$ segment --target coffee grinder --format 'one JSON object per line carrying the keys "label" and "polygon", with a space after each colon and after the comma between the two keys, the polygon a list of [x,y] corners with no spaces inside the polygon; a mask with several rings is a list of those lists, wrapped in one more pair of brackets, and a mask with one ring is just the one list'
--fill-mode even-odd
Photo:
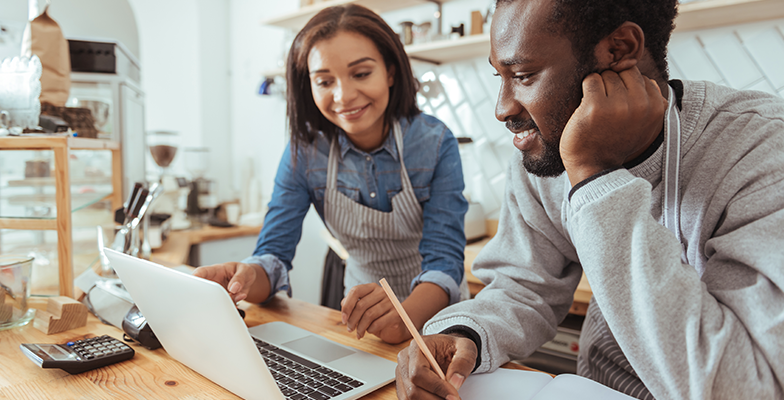
{"label": "coffee grinder", "polygon": [[208,169],[209,157],[209,149],[205,147],[189,147],[185,149],[185,158],[186,168],[192,176],[189,191],[187,198],[187,214],[194,220],[201,224],[206,223],[214,211],[218,204],[217,197],[215,193],[215,182],[204,177]]}
{"label": "coffee grinder", "polygon": [[[147,142],[152,158],[160,168],[160,182],[163,187],[163,192],[153,205],[151,211],[159,218],[153,218],[154,223],[170,224],[170,228],[174,230],[188,229],[192,225],[185,212],[185,198],[188,192],[188,185],[186,181],[173,175],[169,168],[177,153],[179,146],[179,133],[170,131],[152,131],[147,133]],[[167,222],[160,219],[161,215],[168,215],[172,218]]]}

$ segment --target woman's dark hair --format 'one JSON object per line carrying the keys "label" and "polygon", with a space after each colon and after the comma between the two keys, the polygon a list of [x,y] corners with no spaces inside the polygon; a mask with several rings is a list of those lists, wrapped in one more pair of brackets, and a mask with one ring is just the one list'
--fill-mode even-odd
{"label": "woman's dark hair", "polygon": [[[667,55],[667,46],[674,27],[674,20],[677,14],[678,0],[552,0],[553,10],[549,22],[556,28],[554,32],[560,32],[570,39],[575,57],[582,66],[594,61],[594,48],[604,38],[627,21],[633,22],[640,26],[645,36],[645,46],[652,58],[662,79],[668,80]],[[517,0],[497,0],[497,5],[513,2]]]}
{"label": "woman's dark hair", "polygon": [[289,51],[286,70],[287,88],[287,114],[291,134],[292,156],[295,160],[298,146],[312,144],[320,130],[330,140],[338,134],[339,128],[324,117],[315,104],[311,88],[307,62],[310,51],[317,42],[334,37],[339,32],[343,31],[361,34],[373,42],[382,56],[387,69],[394,67],[394,85],[390,87],[389,102],[384,115],[385,126],[389,126],[391,121],[405,117],[410,118],[420,113],[416,102],[417,82],[413,74],[408,57],[398,36],[379,15],[364,7],[356,5],[328,7],[313,17],[296,36]]}

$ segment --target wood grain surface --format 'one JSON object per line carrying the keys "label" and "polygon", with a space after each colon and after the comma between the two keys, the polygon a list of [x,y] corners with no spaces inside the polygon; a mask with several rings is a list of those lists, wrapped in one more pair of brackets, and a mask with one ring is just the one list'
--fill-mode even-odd
{"label": "wood grain surface", "polygon": [[[0,398],[23,399],[238,399],[238,397],[168,356],[164,348],[151,351],[137,345],[132,345],[136,353],[133,359],[76,375],[71,375],[59,369],[41,369],[24,356],[18,346],[23,343],[65,343],[69,341],[106,334],[121,339],[123,334],[119,329],[101,323],[93,315],[89,315],[87,326],[47,336],[30,325],[0,332]],[[343,325],[338,311],[289,298],[280,294],[264,307],[243,302],[239,306],[246,311],[245,323],[250,326],[276,321],[283,321],[321,335],[342,344],[375,354],[394,361],[398,352],[408,344],[389,345],[369,334],[360,341]],[[393,382],[363,397],[368,400],[388,400],[397,399]],[[36,309],[46,309],[46,299],[35,298],[31,301]],[[522,369],[530,369],[510,362],[506,367]]]}
{"label": "wood grain surface", "polygon": [[81,327],[86,325],[88,311],[86,306],[80,302],[65,296],[49,298],[46,310],[38,310],[33,321],[33,326],[44,333],[49,335]]}

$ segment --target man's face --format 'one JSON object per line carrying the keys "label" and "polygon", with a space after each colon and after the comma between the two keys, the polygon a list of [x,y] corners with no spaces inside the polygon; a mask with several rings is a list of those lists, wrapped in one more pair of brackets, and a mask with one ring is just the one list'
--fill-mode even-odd
{"label": "man's face", "polygon": [[513,143],[523,153],[523,165],[528,172],[541,177],[551,177],[561,175],[565,169],[559,153],[559,142],[565,125],[579,104],[582,96],[582,80],[594,66],[580,66],[573,53],[568,37],[554,33],[559,30],[547,26],[552,10],[552,0],[518,0],[500,5],[494,15],[491,30],[491,49],[490,62],[502,80],[495,111],[497,119],[506,123],[506,127],[514,134]]}

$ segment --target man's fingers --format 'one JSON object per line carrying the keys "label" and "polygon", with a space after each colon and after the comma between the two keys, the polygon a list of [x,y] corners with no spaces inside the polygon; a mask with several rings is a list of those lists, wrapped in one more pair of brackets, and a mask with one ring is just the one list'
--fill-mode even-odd
{"label": "man's fingers", "polygon": [[607,97],[628,96],[628,88],[626,87],[626,83],[619,74],[611,70],[604,70],[601,75]]}
{"label": "man's fingers", "polygon": [[449,394],[459,398],[458,390],[449,383],[440,377],[423,353],[414,340],[409,347],[409,376],[412,382],[416,387],[426,389],[426,391],[440,399],[445,399]]}
{"label": "man's fingers", "polygon": [[607,96],[603,81],[601,75],[595,73],[591,73],[583,80],[582,84],[583,94],[585,98],[592,98],[605,97]]}
{"label": "man's fingers", "polygon": [[446,373],[447,380],[458,390],[465,380],[473,370],[476,364],[477,354],[475,343],[469,339],[456,341],[455,348],[455,353],[453,356]]}
{"label": "man's fingers", "polygon": [[[410,351],[410,348],[405,348],[398,353],[398,361],[396,369],[396,388],[397,398],[401,400],[410,400],[414,399],[421,400],[440,400],[444,397],[439,397],[432,393],[416,385],[411,379],[419,370],[416,368],[411,368],[413,365],[408,354],[417,354]],[[438,376],[437,380],[442,381]],[[428,373],[428,371],[423,372]]]}
{"label": "man's fingers", "polygon": [[627,90],[630,99],[647,99],[648,97],[647,78],[640,73],[639,69],[635,65],[635,67],[622,71],[619,76]]}
{"label": "man's fingers", "polygon": [[636,66],[639,60],[632,58],[626,58],[628,59],[623,59],[616,62],[610,64],[610,69],[618,73],[628,69]]}

